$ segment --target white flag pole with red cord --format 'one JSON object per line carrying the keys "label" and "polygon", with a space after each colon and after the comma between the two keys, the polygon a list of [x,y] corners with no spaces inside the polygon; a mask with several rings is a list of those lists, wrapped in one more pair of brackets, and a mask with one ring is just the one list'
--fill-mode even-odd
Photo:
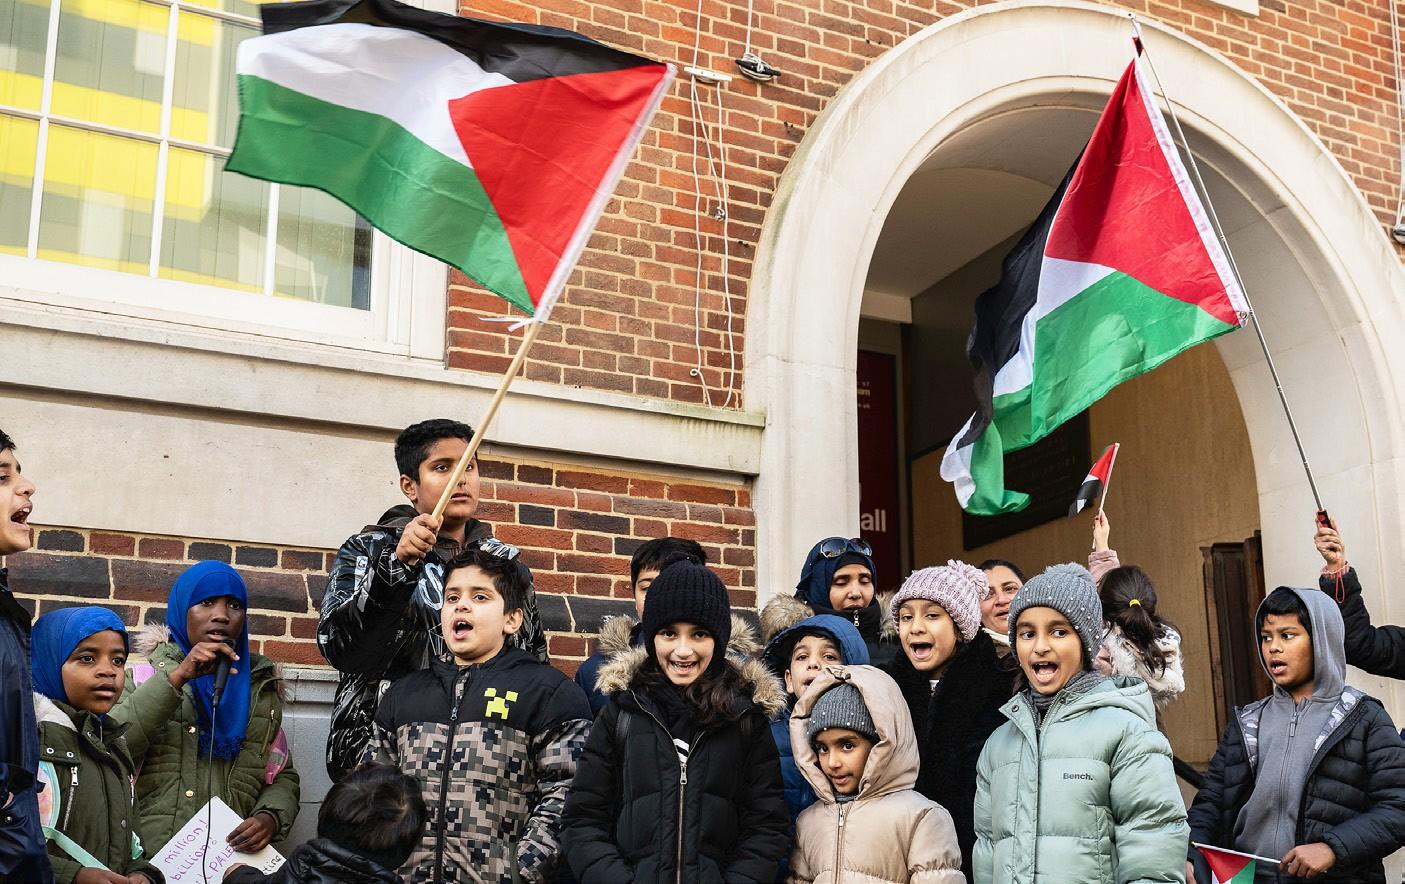
{"label": "white flag pole with red cord", "polygon": [[1319,523],[1325,525],[1329,523],[1303,444],[1279,375],[1260,324],[1251,303],[1240,272],[1187,139],[1176,114],[1175,108],[1166,91],[1143,39],[1139,22],[1135,14],[1127,13],[1133,32],[1136,51],[1144,57],[1168,110],[1180,142],[1178,146],[1182,151],[1194,176],[1196,187],[1227,258],[1231,270],[1249,307],[1248,314],[1251,319],[1284,412],[1317,509]]}
{"label": "white flag pole with red cord", "polygon": [[1099,501],[1098,516],[1103,515],[1103,509],[1110,486],[1111,479],[1120,447],[1120,443],[1114,443],[1112,455],[1109,464],[1107,477],[1103,484],[1103,489]]}

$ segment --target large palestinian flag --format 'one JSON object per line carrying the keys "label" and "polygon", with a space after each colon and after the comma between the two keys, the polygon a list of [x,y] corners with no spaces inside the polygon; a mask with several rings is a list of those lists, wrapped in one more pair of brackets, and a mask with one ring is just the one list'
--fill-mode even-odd
{"label": "large palestinian flag", "polygon": [[547,315],[674,74],[673,67],[609,48],[573,32],[553,28],[482,21],[420,10],[391,0],[314,0],[261,6],[265,36],[243,41],[236,54],[241,114],[237,141],[225,168],[254,177],[319,188],[340,199],[392,238],[460,269],[497,294],[542,320]]}
{"label": "large palestinian flag", "polygon": [[1249,309],[1178,154],[1138,58],[1126,68],[1083,153],[1028,232],[1004,260],[1001,281],[978,298],[967,352],[977,370],[976,391],[980,409],[953,439],[943,459],[941,470],[966,512],[988,515],[1024,509],[1028,496],[1005,488],[1003,454],[1034,444],[1122,382],[1150,370],[1191,346],[1238,328]]}

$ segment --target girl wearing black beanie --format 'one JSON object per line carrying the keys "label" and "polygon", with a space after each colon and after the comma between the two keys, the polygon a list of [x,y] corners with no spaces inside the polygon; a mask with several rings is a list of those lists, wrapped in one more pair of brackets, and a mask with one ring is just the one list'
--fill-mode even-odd
{"label": "girl wearing black beanie", "polygon": [[667,566],[654,581],[646,597],[641,628],[642,645],[621,652],[599,669],[598,687],[610,700],[595,721],[565,805],[562,840],[571,869],[579,884],[613,884],[620,881],[771,882],[788,843],[789,814],[784,800],[777,752],[768,719],[786,705],[781,685],[758,660],[726,654],[733,624],[726,589],[714,572],[687,559]]}

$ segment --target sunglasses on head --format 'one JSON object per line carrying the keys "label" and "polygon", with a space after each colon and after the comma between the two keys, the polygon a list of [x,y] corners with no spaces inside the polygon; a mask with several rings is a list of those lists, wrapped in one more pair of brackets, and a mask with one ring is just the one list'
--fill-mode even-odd
{"label": "sunglasses on head", "polygon": [[480,543],[479,550],[490,555],[513,561],[520,555],[520,548],[494,538],[488,538]]}
{"label": "sunglasses on head", "polygon": [[853,552],[868,557],[872,557],[872,547],[868,542],[860,538],[852,538],[832,537],[824,540],[820,543],[819,552],[824,558],[837,558],[848,552]]}

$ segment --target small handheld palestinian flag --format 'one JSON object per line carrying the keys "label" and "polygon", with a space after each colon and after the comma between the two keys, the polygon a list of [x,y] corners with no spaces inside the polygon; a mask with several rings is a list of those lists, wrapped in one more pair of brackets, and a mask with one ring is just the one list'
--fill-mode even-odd
{"label": "small handheld palestinian flag", "polygon": [[241,113],[237,140],[226,168],[252,177],[319,188],[342,201],[391,238],[458,268],[540,321],[545,319],[675,73],[673,66],[615,50],[576,33],[555,28],[477,20],[420,10],[392,0],[314,0],[261,6],[265,36],[242,42],[236,59]]}
{"label": "small handheld palestinian flag", "polygon": [[1004,259],[1000,282],[977,299],[968,355],[975,367],[978,410],[952,440],[940,467],[966,513],[989,515],[1022,510],[1030,497],[1005,487],[1004,455],[1034,444],[1121,383],[1153,369],[1188,348],[1239,328],[1250,309],[1173,141],[1139,57],[1124,71],[1082,154],[1027,233]]}
{"label": "small handheld palestinian flag", "polygon": [[1077,515],[1096,499],[1105,492],[1110,483],[1111,474],[1120,445],[1115,443],[1108,447],[1093,465],[1079,489],[1069,511],[1069,517]]}
{"label": "small handheld palestinian flag", "polygon": [[1213,884],[1253,884],[1257,861],[1262,861],[1274,867],[1278,866],[1279,862],[1270,858],[1218,848],[1196,842],[1192,842],[1204,857],[1213,877]]}

